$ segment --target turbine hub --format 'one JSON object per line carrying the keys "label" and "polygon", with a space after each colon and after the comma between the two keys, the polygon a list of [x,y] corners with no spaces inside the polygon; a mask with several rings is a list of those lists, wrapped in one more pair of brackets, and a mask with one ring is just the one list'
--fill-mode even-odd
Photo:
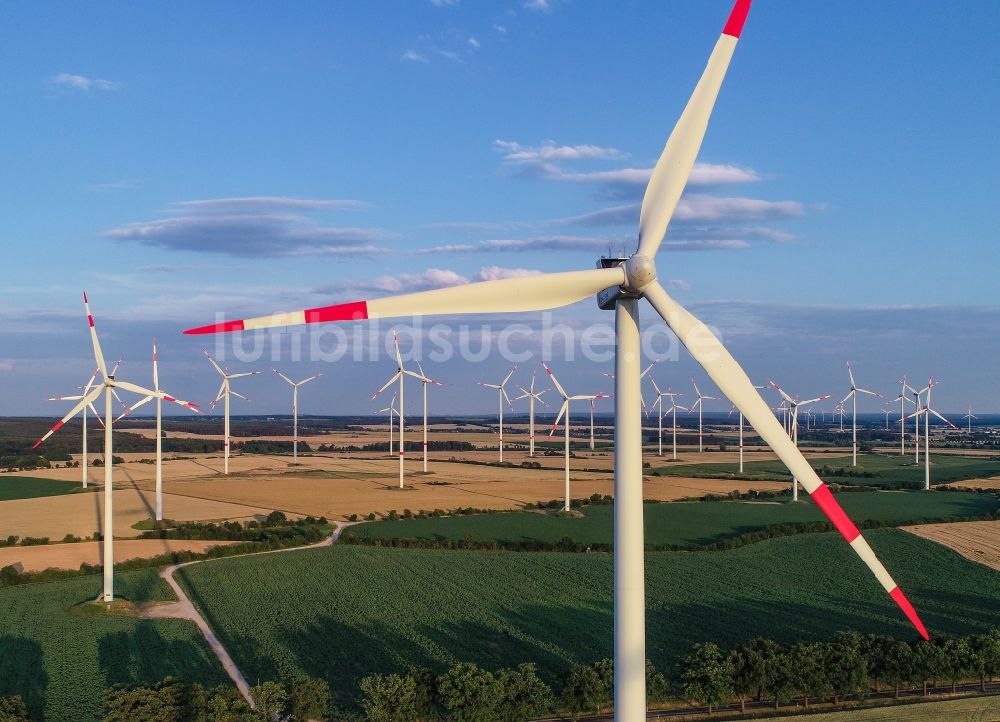
{"label": "turbine hub", "polygon": [[629,258],[625,264],[626,280],[626,286],[630,291],[637,292],[655,280],[657,276],[655,264],[653,258],[642,254],[636,253]]}

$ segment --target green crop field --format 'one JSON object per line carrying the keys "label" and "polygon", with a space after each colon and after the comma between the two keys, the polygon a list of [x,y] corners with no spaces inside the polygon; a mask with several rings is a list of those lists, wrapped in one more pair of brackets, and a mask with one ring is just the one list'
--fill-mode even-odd
{"label": "green crop field", "polygon": [[[582,507],[583,517],[563,517],[531,512],[516,512],[373,522],[352,527],[350,532],[364,538],[416,538],[430,540],[460,540],[469,535],[477,541],[495,540],[504,543],[535,541],[557,542],[567,536],[582,544],[611,544],[613,507],[609,505]],[[826,519],[815,505],[804,496],[800,503],[678,502],[644,505],[646,542],[651,545],[704,545],[776,524],[817,521]],[[969,492],[871,492],[840,493],[836,497],[855,522],[870,520],[897,522],[926,519],[978,517],[1000,509],[1000,500],[992,495]]]}
{"label": "green crop field", "polygon": [[[0,479],[0,501],[59,495],[87,491],[82,489],[80,482],[31,477],[2,475]],[[92,490],[91,486],[88,490]]]}
{"label": "green crop field", "polygon": [[[328,680],[339,703],[354,702],[359,678],[371,672],[400,670],[411,664],[427,664],[439,670],[460,659],[495,668],[532,660],[550,681],[573,663],[604,658],[612,653],[612,567],[610,555],[397,549],[336,545],[282,555],[264,555],[207,562],[180,570],[180,578],[249,679],[272,679],[301,672]],[[694,641],[713,640],[724,646],[761,634],[783,641],[830,638],[837,630],[854,629],[912,638],[915,633],[865,567],[835,533],[784,537],[724,552],[668,552],[647,554],[648,657],[664,669]],[[1000,575],[934,543],[895,529],[866,532],[871,544],[909,594],[932,633],[973,633],[995,626],[1000,595]]]}
{"label": "green crop field", "polygon": [[[912,453],[905,456],[877,454],[861,454],[857,468],[851,467],[851,456],[817,457],[808,460],[825,481],[860,485],[883,486],[923,483],[925,476],[924,464],[914,465]],[[942,484],[971,479],[1000,476],[1000,461],[987,458],[952,455],[936,455],[931,453],[931,479],[933,484]],[[737,478],[738,465],[734,463],[703,463],[699,464],[678,464],[655,467],[647,473],[695,478]],[[754,480],[790,480],[789,472],[779,460],[745,462],[743,478]],[[871,472],[874,477],[854,476],[852,472],[860,473]]]}
{"label": "green crop field", "polygon": [[[124,616],[81,613],[77,605],[97,596],[101,588],[101,577],[96,575],[49,583],[0,588],[0,695],[21,694],[34,718],[57,721],[92,722],[102,719],[102,689],[116,683],[153,682],[170,675],[214,685],[229,681],[193,623],[182,620],[143,620]],[[135,602],[172,599],[171,591],[153,569],[116,574],[116,593]]]}

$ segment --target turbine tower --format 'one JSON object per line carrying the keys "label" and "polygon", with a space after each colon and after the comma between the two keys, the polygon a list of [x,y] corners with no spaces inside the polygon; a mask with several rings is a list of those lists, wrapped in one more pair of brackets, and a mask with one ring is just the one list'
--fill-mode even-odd
{"label": "turbine tower", "polygon": [[403,366],[396,332],[393,328],[393,339],[397,364],[397,369],[387,382],[372,395],[373,400],[392,384],[398,380],[399,407],[397,411],[399,427],[399,450],[398,454],[399,462],[399,488],[404,489],[404,470],[405,448],[404,432],[405,428],[404,414],[405,410],[404,397],[404,384],[405,376],[411,374]]}
{"label": "turbine tower", "polygon": [[640,367],[639,302],[644,297],[721,390],[736,404],[763,439],[790,469],[924,639],[929,636],[915,610],[830,491],[787,436],[736,360],[709,329],[669,295],[657,279],[656,257],[694,165],[717,96],[750,7],[750,0],[737,0],[705,70],[651,174],[640,211],[638,248],[630,258],[600,258],[596,269],[543,274],[496,280],[206,325],[187,333],[222,333],[299,324],[411,316],[530,312],[561,307],[596,295],[600,308],[615,311],[614,574],[614,714],[616,722],[643,722],[646,717],[646,689],[645,598]]}
{"label": "turbine tower", "polygon": [[116,423],[122,418],[151,400],[156,398],[156,462],[155,485],[155,521],[163,521],[163,498],[162,491],[163,487],[162,464],[162,404],[164,400],[180,405],[197,413],[201,413],[197,404],[178,399],[166,393],[159,387],[158,374],[158,358],[156,341],[154,338],[152,346],[153,372],[153,395],[148,395],[132,406],[127,408],[115,422]]}
{"label": "turbine tower", "polygon": [[543,404],[548,409],[548,405],[541,398],[542,394],[546,393],[549,389],[544,389],[538,392],[534,392],[535,384],[535,373],[533,370],[531,382],[528,389],[518,386],[522,393],[513,400],[518,400],[526,398],[529,400],[529,457],[534,457],[535,439],[535,422],[534,405],[536,400]]}
{"label": "turbine tower", "polygon": [[103,549],[103,582],[102,601],[110,602],[114,600],[113,581],[113,446],[112,433],[114,421],[112,414],[112,399],[117,388],[141,395],[156,395],[154,391],[117,379],[114,374],[109,374],[97,335],[93,316],[90,309],[87,295],[84,291],[83,297],[95,359],[103,379],[98,386],[89,390],[73,409],[68,413],[31,447],[36,448],[84,408],[90,405],[103,393],[104,397],[104,495],[104,527],[102,531]]}
{"label": "turbine tower", "polygon": [[299,440],[297,416],[298,412],[298,397],[299,387],[322,376],[322,372],[296,382],[276,369],[272,370],[292,387],[293,393],[292,409],[293,415],[293,465],[298,465],[297,449]]}
{"label": "turbine tower", "polygon": [[[932,388],[938,384],[933,379],[929,379],[927,386],[918,393],[922,394],[926,393],[926,403],[917,409],[910,417],[917,419],[917,427],[919,431],[919,419],[922,415],[924,419],[924,432],[925,446],[924,450],[925,468],[925,483],[924,490],[930,490],[929,434],[930,417],[931,413],[952,427],[957,429],[957,426],[937,411],[930,406]],[[919,434],[916,440],[919,447]]]}
{"label": "turbine tower", "polygon": [[882,395],[876,392],[864,389],[857,386],[852,368],[851,363],[847,361],[847,369],[849,373],[851,389],[841,402],[843,405],[848,399],[852,400],[852,466],[857,466],[857,453],[858,449],[857,436],[857,426],[856,421],[857,411],[856,407],[857,403],[857,395],[860,393],[874,396],[882,398]]}
{"label": "turbine tower", "polygon": [[249,402],[248,398],[231,389],[231,380],[259,374],[259,371],[235,373],[229,373],[228,368],[224,369],[207,352],[203,350],[205,356],[223,379],[216,397],[211,404],[212,411],[221,399],[224,406],[224,474],[228,476],[231,444],[230,435],[230,397],[235,396]]}
{"label": "turbine tower", "polygon": [[905,374],[900,381],[901,385],[901,392],[892,402],[898,401],[900,405],[900,455],[905,456],[905,425],[906,417],[905,404],[908,403],[914,406],[914,401],[906,395],[906,391],[910,388],[907,383]]}
{"label": "turbine tower", "polygon": [[[672,391],[669,385],[667,392],[662,392],[656,383],[655,379],[651,378],[651,382],[654,388],[657,398],[651,405],[651,409],[656,409],[658,414],[658,450],[657,455],[662,457],[662,421],[664,413],[672,413],[674,422],[673,425],[673,434],[674,440],[673,447],[673,459],[676,459],[676,410],[679,408],[683,410],[688,410],[675,404],[676,397],[683,394]],[[665,397],[670,398],[672,408],[664,410],[662,400]]]}
{"label": "turbine tower", "polygon": [[718,398],[702,394],[696,382],[692,377],[692,382],[697,396],[696,400],[690,409],[693,413],[696,407],[698,411],[699,431],[698,435],[699,449],[699,453],[703,453],[703,400],[714,400]]}
{"label": "turbine tower", "polygon": [[417,364],[419,373],[417,373],[404,369],[404,373],[413,377],[421,382],[423,393],[423,439],[422,443],[423,455],[423,471],[426,475],[428,471],[428,404],[427,391],[428,385],[433,384],[439,386],[444,386],[441,382],[431,379],[424,374],[422,367],[418,361]]}
{"label": "turbine tower", "polygon": [[515,365],[500,384],[493,384],[482,382],[478,382],[480,386],[498,390],[499,410],[499,461],[503,464],[503,409],[505,400],[513,412],[513,406],[511,401],[506,392],[505,387],[516,370],[517,366]]}
{"label": "turbine tower", "polygon": [[394,415],[398,413],[395,407],[396,396],[393,394],[390,405],[385,408],[379,410],[375,413],[389,413],[389,452],[390,458],[393,454],[393,433]]}
{"label": "turbine tower", "polygon": [[968,424],[967,431],[970,435],[972,431],[971,427],[971,423],[973,419],[978,419],[978,417],[972,414],[972,408],[970,405],[968,408],[968,413],[961,418],[968,419]]}
{"label": "turbine tower", "polygon": [[565,465],[564,488],[564,504],[563,511],[570,511],[570,411],[569,407],[570,401],[585,400],[591,400],[609,397],[604,394],[582,395],[568,395],[551,370],[543,361],[543,366],[548,374],[556,390],[561,396],[563,400],[558,414],[549,433],[550,438],[553,435],[561,419],[565,416],[565,436],[564,451]]}

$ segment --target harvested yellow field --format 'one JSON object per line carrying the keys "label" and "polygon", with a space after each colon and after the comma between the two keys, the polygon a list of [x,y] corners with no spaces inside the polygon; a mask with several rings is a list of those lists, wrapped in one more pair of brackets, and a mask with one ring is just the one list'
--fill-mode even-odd
{"label": "harvested yellow field", "polygon": [[[16,564],[21,571],[39,571],[50,568],[71,569],[78,569],[82,563],[97,565],[102,562],[103,544],[99,542],[82,542],[78,543],[56,544],[37,546],[0,548],[0,567]],[[164,540],[116,540],[114,547],[115,562],[119,563],[133,559],[153,557],[162,554],[180,551],[203,552],[213,547],[237,543],[228,541]]]}
{"label": "harvested yellow field", "polygon": [[[103,525],[103,492],[93,492],[6,501],[0,503],[0,533],[4,535],[47,537],[54,541],[61,540],[67,533],[82,537],[90,536]],[[257,508],[225,501],[193,498],[164,493],[164,509],[166,517],[180,521],[241,519],[247,520],[269,513],[272,509]],[[114,495],[114,536],[119,537],[137,536],[140,532],[131,528],[134,523],[153,517],[155,498],[149,491],[131,488],[116,488]]]}
{"label": "harvested yellow field", "polygon": [[977,521],[902,527],[905,531],[942,544],[952,549],[968,559],[985,565],[1000,571],[1000,521]]}

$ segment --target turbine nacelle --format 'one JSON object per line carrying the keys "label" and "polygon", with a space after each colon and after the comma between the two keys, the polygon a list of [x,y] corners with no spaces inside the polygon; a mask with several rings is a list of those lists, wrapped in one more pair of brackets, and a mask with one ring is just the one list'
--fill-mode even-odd
{"label": "turbine nacelle", "polygon": [[596,268],[616,268],[621,267],[625,273],[625,283],[621,285],[607,288],[598,293],[597,297],[598,305],[602,310],[614,310],[616,304],[619,299],[630,298],[639,298],[643,289],[657,279],[655,260],[646,254],[635,253],[630,257],[602,257],[597,261]]}

